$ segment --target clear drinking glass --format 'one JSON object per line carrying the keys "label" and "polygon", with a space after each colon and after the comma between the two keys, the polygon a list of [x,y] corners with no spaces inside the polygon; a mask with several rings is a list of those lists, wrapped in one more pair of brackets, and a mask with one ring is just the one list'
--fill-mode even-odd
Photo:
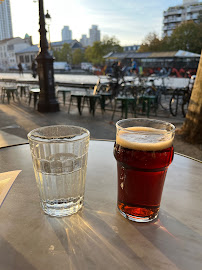
{"label": "clear drinking glass", "polygon": [[123,216],[133,221],[142,222],[148,222],[156,218],[158,215],[164,183],[168,167],[171,163],[173,159],[173,142],[175,131],[174,125],[163,121],[148,119],[137,118],[133,119],[127,119],[121,120],[116,123],[116,127],[117,131],[116,136],[116,142],[114,148],[114,155],[117,161],[118,183],[118,209]]}
{"label": "clear drinking glass", "polygon": [[52,216],[66,216],[74,214],[83,206],[85,186],[87,163],[88,150],[90,134],[88,130],[81,127],[62,125],[57,125],[55,126],[50,126],[38,128],[31,131],[28,136],[32,157],[34,170],[40,196],[41,205],[44,212]]}

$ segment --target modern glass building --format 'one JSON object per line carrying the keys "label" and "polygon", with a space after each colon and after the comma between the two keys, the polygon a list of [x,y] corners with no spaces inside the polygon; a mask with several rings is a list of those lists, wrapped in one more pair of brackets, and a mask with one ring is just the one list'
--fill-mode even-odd
{"label": "modern glass building", "polygon": [[12,38],[13,36],[12,24],[11,15],[10,0],[5,0],[2,2],[1,0],[0,9],[0,40],[9,39],[7,38]]}

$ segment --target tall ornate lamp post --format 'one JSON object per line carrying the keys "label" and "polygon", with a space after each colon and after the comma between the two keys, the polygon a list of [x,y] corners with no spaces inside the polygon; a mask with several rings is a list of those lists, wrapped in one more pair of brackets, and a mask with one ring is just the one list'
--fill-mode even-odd
{"label": "tall ornate lamp post", "polygon": [[53,62],[53,58],[50,54],[48,50],[48,44],[46,36],[45,21],[44,11],[43,0],[38,0],[39,4],[39,21],[40,29],[39,27],[40,39],[40,51],[36,59],[38,64],[38,72],[39,78],[40,92],[38,106],[38,111],[41,112],[55,112],[59,111],[59,104],[56,98],[55,94],[54,77]]}

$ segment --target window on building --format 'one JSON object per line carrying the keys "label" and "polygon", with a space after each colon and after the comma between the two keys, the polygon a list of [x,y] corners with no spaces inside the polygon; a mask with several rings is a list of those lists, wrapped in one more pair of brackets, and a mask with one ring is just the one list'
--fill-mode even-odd
{"label": "window on building", "polygon": [[24,56],[22,54],[19,58],[21,63],[24,63]]}
{"label": "window on building", "polygon": [[27,63],[31,62],[30,61],[29,55],[25,55],[25,62]]}
{"label": "window on building", "polygon": [[14,50],[14,45],[8,45],[7,48],[8,51]]}

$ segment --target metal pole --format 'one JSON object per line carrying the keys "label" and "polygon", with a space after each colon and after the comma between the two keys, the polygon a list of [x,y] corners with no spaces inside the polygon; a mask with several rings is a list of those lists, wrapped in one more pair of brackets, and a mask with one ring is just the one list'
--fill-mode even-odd
{"label": "metal pole", "polygon": [[39,78],[40,92],[38,106],[38,111],[41,112],[55,112],[59,111],[59,104],[56,98],[55,93],[54,76],[53,63],[54,59],[53,58],[50,54],[48,50],[48,44],[46,36],[45,21],[43,2],[43,0],[39,0],[39,21],[40,29],[39,27],[40,39],[40,51],[36,59],[38,64],[38,72]]}
{"label": "metal pole", "polygon": [[49,39],[49,50],[51,50],[51,46],[50,33],[50,25],[48,25],[48,29]]}

